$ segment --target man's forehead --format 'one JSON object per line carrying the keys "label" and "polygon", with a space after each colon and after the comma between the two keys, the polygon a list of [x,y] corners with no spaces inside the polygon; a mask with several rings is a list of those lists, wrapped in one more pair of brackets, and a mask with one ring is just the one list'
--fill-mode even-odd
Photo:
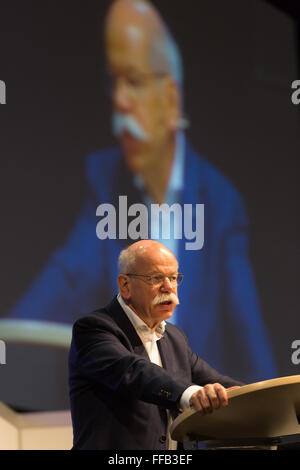
{"label": "man's forehead", "polygon": [[152,272],[158,272],[164,269],[168,269],[173,272],[177,270],[177,266],[178,264],[176,259],[170,251],[163,247],[155,248],[144,250],[142,249],[137,252],[136,263],[137,267],[146,269]]}
{"label": "man's forehead", "polygon": [[140,28],[133,24],[129,24],[126,28],[126,33],[129,40],[134,43],[142,41],[144,36],[142,31]]}
{"label": "man's forehead", "polygon": [[148,72],[150,65],[150,46],[148,40],[140,29],[134,26],[130,26],[123,30],[119,29],[109,35],[106,45],[107,60],[110,67],[124,70],[127,69],[133,69],[135,70],[144,69]]}
{"label": "man's forehead", "polygon": [[[106,29],[106,42],[110,45],[114,46],[125,43],[126,46],[136,47],[146,43],[149,39],[149,35],[146,29],[141,25],[130,22],[125,20],[118,24],[112,23]],[[151,34],[150,37],[151,40]]]}
{"label": "man's forehead", "polygon": [[119,0],[112,7],[107,17],[105,32],[108,57],[113,53],[115,58],[119,60],[132,59],[131,55],[135,56],[137,62],[145,60],[149,63],[149,56],[153,43],[158,37],[162,37],[165,32],[165,27],[160,17],[154,8],[150,5],[144,2],[136,1],[131,2]]}

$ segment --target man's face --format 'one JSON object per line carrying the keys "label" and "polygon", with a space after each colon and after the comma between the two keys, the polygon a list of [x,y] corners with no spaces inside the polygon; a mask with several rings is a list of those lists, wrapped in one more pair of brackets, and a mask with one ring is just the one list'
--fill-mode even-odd
{"label": "man's face", "polygon": [[[140,277],[129,277],[129,288],[128,304],[149,326],[158,325],[161,321],[171,317],[178,302],[177,293],[177,284],[171,282],[167,277],[159,284],[153,285],[145,279]],[[150,257],[140,259],[136,264],[135,270],[134,274],[171,276],[178,273],[178,265],[174,256],[163,248],[158,250]]]}
{"label": "man's face", "polygon": [[[156,164],[157,151],[170,137],[170,108],[168,100],[168,87],[170,87],[170,77],[158,72],[154,73],[150,65],[149,54],[149,41],[141,30],[134,27],[111,27],[108,31],[106,44],[108,67],[111,78],[113,112],[119,115],[122,128],[122,117],[130,118],[130,124],[118,136],[125,154],[127,163],[133,172],[140,172]],[[117,117],[117,127],[119,122]]]}

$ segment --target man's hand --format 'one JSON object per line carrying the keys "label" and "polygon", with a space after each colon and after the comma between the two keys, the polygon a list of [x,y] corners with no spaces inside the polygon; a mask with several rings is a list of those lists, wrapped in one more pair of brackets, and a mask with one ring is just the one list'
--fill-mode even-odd
{"label": "man's hand", "polygon": [[[219,383],[215,383],[213,384],[208,384],[193,394],[190,399],[190,405],[192,406],[203,415],[210,413],[215,409],[227,406],[228,404],[227,390]],[[236,388],[235,386],[231,388]]]}

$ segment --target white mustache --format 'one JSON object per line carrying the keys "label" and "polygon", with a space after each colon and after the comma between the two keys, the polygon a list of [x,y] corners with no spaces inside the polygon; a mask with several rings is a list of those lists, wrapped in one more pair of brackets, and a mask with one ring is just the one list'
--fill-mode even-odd
{"label": "white mustache", "polygon": [[154,306],[163,302],[171,301],[172,302],[176,305],[177,305],[180,303],[177,295],[173,293],[160,293],[162,294],[158,294],[153,300],[153,304]]}
{"label": "white mustache", "polygon": [[120,137],[121,134],[125,131],[129,132],[132,136],[141,141],[148,141],[148,135],[138,122],[131,115],[127,114],[117,113],[113,113],[113,133],[116,137]]}

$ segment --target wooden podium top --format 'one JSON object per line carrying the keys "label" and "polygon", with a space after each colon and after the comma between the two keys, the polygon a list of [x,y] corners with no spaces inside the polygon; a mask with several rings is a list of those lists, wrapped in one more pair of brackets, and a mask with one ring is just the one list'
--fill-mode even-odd
{"label": "wooden podium top", "polygon": [[193,408],[189,408],[176,418],[171,427],[171,435],[173,439],[182,442],[186,440],[198,440],[254,438],[269,438],[296,434],[300,433],[300,375],[283,377],[250,384],[228,391],[229,405],[214,411],[210,414],[202,415]]}

